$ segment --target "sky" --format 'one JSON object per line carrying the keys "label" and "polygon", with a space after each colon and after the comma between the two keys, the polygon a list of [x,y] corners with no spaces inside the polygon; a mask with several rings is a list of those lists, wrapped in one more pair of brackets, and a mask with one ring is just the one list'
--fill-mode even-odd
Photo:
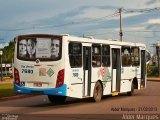
{"label": "sky", "polygon": [[[16,36],[22,34],[47,33],[45,34],[68,34],[78,36],[92,36],[99,39],[120,39],[119,34],[119,16],[118,12],[119,8],[122,8],[122,19],[123,41],[138,42],[145,43],[150,52],[153,52],[152,44],[157,43],[160,39],[160,0],[13,0],[9,1],[5,0],[0,0],[0,48],[2,48],[8,44]],[[159,9],[154,9],[158,7]]]}

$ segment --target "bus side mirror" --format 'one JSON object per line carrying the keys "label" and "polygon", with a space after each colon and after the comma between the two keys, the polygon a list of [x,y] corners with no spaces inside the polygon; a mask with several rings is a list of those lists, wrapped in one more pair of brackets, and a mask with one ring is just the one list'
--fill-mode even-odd
{"label": "bus side mirror", "polygon": [[151,60],[151,55],[149,51],[146,51],[146,64],[150,64],[149,63]]}

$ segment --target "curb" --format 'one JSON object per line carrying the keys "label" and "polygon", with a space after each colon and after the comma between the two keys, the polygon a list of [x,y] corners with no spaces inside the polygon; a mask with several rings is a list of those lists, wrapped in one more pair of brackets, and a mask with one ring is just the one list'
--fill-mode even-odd
{"label": "curb", "polygon": [[147,81],[151,81],[160,82],[160,78],[147,78]]}
{"label": "curb", "polygon": [[160,82],[160,80],[146,80],[148,81],[159,82]]}

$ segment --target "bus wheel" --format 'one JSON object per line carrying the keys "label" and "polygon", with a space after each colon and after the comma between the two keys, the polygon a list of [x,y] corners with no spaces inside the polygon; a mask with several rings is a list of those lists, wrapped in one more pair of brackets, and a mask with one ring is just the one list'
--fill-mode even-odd
{"label": "bus wheel", "polygon": [[100,82],[96,82],[94,89],[93,97],[95,102],[97,102],[101,101],[101,99],[103,94],[102,90],[102,86]]}
{"label": "bus wheel", "polygon": [[131,86],[131,90],[132,91],[128,92],[127,93],[128,96],[132,96],[134,93],[134,87],[135,89],[133,82]]}
{"label": "bus wheel", "polygon": [[56,104],[60,104],[65,103],[66,97],[67,96],[60,96],[48,95],[48,98],[50,102]]}

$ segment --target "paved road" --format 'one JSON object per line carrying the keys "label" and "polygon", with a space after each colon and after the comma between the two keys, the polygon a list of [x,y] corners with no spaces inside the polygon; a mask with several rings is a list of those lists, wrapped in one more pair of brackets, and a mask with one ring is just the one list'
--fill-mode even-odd
{"label": "paved road", "polygon": [[[40,120],[43,119],[49,119],[54,117],[56,119],[63,119],[67,120],[80,119],[112,119],[128,119],[125,117],[134,117],[134,119],[137,117],[146,117],[145,115],[151,115],[148,117],[155,117],[155,120],[156,120],[160,119],[160,82],[147,81],[147,88],[139,91],[135,91],[135,95],[131,96],[121,95],[113,97],[109,96],[105,96],[101,102],[97,103],[90,102],[86,100],[72,99],[68,99],[66,103],[67,104],[59,105],[54,105],[49,102],[47,97],[43,95],[39,96],[32,97],[14,100],[0,102],[0,113],[2,113],[0,117],[4,119],[6,117],[12,117],[24,120],[25,119],[34,119],[36,118]],[[136,116],[138,115],[143,115],[145,116]],[[129,115],[134,115],[132,116],[127,116]]]}

